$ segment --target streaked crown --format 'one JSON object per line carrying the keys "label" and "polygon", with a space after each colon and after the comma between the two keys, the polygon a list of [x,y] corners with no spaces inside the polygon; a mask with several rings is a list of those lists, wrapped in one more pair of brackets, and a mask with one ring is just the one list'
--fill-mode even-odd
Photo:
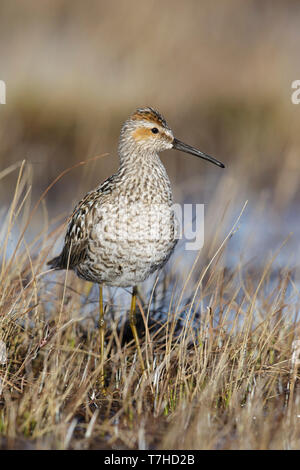
{"label": "streaked crown", "polygon": [[160,113],[156,110],[150,107],[147,107],[143,108],[139,108],[131,115],[130,119],[138,121],[147,121],[151,123],[156,124],[165,128],[168,128],[166,121]]}

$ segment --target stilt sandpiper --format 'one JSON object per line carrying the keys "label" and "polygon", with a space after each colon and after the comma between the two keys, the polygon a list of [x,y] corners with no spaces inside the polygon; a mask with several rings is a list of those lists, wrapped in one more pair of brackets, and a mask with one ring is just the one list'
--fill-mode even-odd
{"label": "stilt sandpiper", "polygon": [[129,320],[142,369],[145,370],[137,332],[135,315],[136,305],[136,286],[167,262],[176,244],[176,221],[172,206],[172,193],[169,178],[158,154],[166,149],[176,149],[207,160],[223,168],[223,164],[212,157],[176,139],[161,114],[152,108],[147,107],[137,109],[124,124],[121,131],[119,145],[120,166],[117,172],[85,196],[76,206],[70,218],[61,254],[47,263],[56,269],[72,269],[82,279],[96,283],[100,285],[99,308],[100,316],[99,323],[100,333],[101,385],[105,384],[103,366],[105,329],[102,286],[133,287]]}

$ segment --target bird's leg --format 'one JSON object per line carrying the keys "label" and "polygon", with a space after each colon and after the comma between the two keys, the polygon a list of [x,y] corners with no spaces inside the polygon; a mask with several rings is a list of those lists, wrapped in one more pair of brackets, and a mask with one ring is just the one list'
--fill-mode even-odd
{"label": "bird's leg", "polygon": [[130,326],[132,331],[136,346],[141,366],[143,372],[145,371],[145,367],[140,347],[138,335],[136,327],[136,314],[135,309],[136,311],[136,305],[137,287],[133,287],[131,303],[131,306],[129,318]]}
{"label": "bird's leg", "polygon": [[93,283],[92,282],[88,282],[86,283],[85,292],[86,298],[88,298],[92,289],[93,285]]}
{"label": "bird's leg", "polygon": [[105,390],[104,364],[104,347],[105,325],[104,317],[103,296],[103,286],[99,284],[99,322],[100,344],[100,360],[101,364],[100,375],[100,386],[102,390]]}

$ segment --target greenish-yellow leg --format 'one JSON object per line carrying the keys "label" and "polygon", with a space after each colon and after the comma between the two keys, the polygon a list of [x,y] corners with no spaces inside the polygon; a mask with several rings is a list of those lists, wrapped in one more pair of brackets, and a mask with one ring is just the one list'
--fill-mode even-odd
{"label": "greenish-yellow leg", "polygon": [[99,322],[100,344],[100,361],[101,365],[100,372],[100,381],[99,379],[101,389],[105,391],[105,386],[104,365],[104,347],[105,325],[104,317],[103,296],[103,286],[99,284]]}
{"label": "greenish-yellow leg", "polygon": [[92,289],[93,285],[93,283],[91,282],[87,282],[85,286],[85,291],[84,289],[86,297],[87,298],[88,298]]}
{"label": "greenish-yellow leg", "polygon": [[145,367],[140,347],[138,335],[136,327],[136,303],[137,289],[138,288],[134,287],[132,293],[131,306],[129,318],[131,328],[135,342],[141,366],[143,372],[145,371]]}

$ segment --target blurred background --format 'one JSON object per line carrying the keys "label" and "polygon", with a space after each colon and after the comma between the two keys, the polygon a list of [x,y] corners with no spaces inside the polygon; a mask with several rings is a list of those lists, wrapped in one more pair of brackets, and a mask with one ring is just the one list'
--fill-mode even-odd
{"label": "blurred background", "polygon": [[[117,144],[122,123],[137,107],[149,105],[158,109],[164,116],[177,137],[224,162],[227,168],[223,170],[187,155],[172,150],[161,155],[172,183],[175,202],[205,203],[205,240],[213,238],[222,220],[225,236],[247,199],[248,203],[229,248],[227,264],[240,257],[260,263],[262,253],[275,249],[289,236],[278,262],[282,265],[296,265],[299,250],[300,106],[292,103],[292,82],[300,77],[299,48],[299,25],[300,3],[292,0],[282,2],[246,0],[219,2],[193,0],[103,1],[27,0],[27,2],[2,1],[0,5],[0,79],[5,81],[7,89],[6,105],[0,105],[0,172],[15,162],[26,159],[32,179],[32,204],[36,201],[44,190],[62,171],[83,160],[102,154],[108,155],[71,171],[50,190],[46,197],[50,218],[68,215],[79,198],[118,169]],[[0,216],[11,201],[16,181],[16,172],[1,180],[0,195]],[[41,223],[41,208],[31,223],[31,230],[37,230]]]}

